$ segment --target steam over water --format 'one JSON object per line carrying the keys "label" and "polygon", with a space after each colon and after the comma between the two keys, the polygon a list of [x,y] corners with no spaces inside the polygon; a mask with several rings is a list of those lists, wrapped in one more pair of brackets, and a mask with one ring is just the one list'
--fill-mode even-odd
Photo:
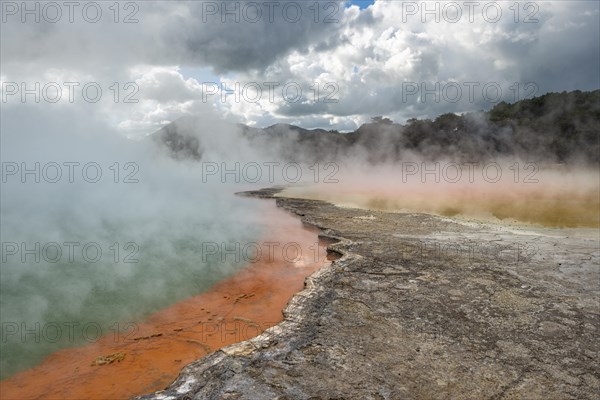
{"label": "steam over water", "polygon": [[290,187],[283,192],[282,196],[307,198],[326,201],[343,206],[398,212],[419,212],[522,224],[533,224],[551,227],[583,227],[596,228],[600,226],[600,172],[594,167],[559,166],[551,164],[528,164],[518,160],[505,160],[504,162],[482,163],[463,169],[457,175],[455,167],[450,178],[441,172],[449,165],[457,167],[458,163],[430,162],[409,162],[370,168],[341,168],[339,185],[324,184]]}
{"label": "steam over water", "polygon": [[[55,263],[46,262],[43,257],[38,264],[32,254],[27,255],[25,262],[15,256],[9,256],[2,266],[1,290],[3,335],[1,346],[3,378],[21,369],[33,366],[51,352],[63,347],[94,342],[102,334],[113,334],[128,327],[129,322],[139,321],[143,316],[203,291],[246,264],[230,256],[225,264],[217,257],[206,258],[202,256],[202,242],[224,243],[231,249],[236,242],[246,243],[254,241],[260,236],[260,226],[241,215],[215,212],[216,207],[228,203],[232,210],[244,208],[246,213],[259,213],[260,205],[248,200],[236,199],[223,193],[221,197],[197,195],[175,201],[168,207],[157,207],[153,211],[157,216],[150,225],[142,220],[105,220],[84,230],[75,230],[66,220],[51,232],[23,233],[13,240],[34,249],[34,242],[47,243],[78,242],[82,246],[75,247],[73,263],[68,259],[64,245],[62,259]],[[95,263],[82,258],[81,247],[92,242],[102,248],[102,257]],[[2,215],[13,228],[18,222],[15,215]],[[94,246],[88,247],[90,258],[96,258]],[[196,208],[196,212],[186,215],[181,211]],[[116,246],[120,248],[115,264]],[[2,233],[4,238],[16,237]],[[136,247],[123,245],[134,242]],[[47,258],[56,258],[55,252]],[[84,212],[95,213],[91,208]]]}
{"label": "steam over water", "polygon": [[[1,216],[2,222],[1,306],[2,339],[0,343],[2,378],[34,365],[52,352],[61,348],[92,343],[102,334],[111,334],[129,327],[128,323],[141,320],[144,316],[205,290],[211,285],[243,267],[248,262],[233,255],[227,256],[224,263],[218,253],[209,257],[203,254],[203,242],[231,246],[257,241],[265,232],[259,221],[264,204],[259,201],[235,197],[233,192],[244,188],[215,182],[203,183],[197,166],[163,157],[153,145],[103,137],[51,137],[32,133],[7,137],[12,153],[2,155],[6,163],[18,159],[17,167],[35,171],[35,163],[40,163],[39,173],[6,175],[3,183]],[[54,161],[62,168],[62,178],[54,183],[56,175]],[[65,162],[80,163],[73,166],[72,183]],[[83,165],[96,163],[82,176]],[[33,148],[26,145],[28,141],[40,144]],[[94,183],[99,170],[103,177]]]}

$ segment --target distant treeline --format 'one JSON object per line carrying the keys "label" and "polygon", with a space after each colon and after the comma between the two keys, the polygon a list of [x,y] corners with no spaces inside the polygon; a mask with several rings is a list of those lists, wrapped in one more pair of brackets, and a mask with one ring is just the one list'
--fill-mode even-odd
{"label": "distant treeline", "polygon": [[[483,161],[493,158],[514,156],[531,161],[544,161],[556,163],[573,163],[600,164],[600,90],[589,92],[578,91],[546,94],[542,96],[510,104],[503,102],[498,104],[490,111],[473,112],[460,115],[450,113],[441,115],[435,119],[411,119],[403,126],[383,117],[373,117],[372,122],[363,125],[353,132],[343,133],[319,129],[309,130],[292,125],[280,124],[261,129],[238,125],[237,130],[247,145],[269,151],[270,155],[286,160],[313,162],[318,161],[333,161],[347,157],[356,157],[364,159],[373,164],[399,161],[411,157],[417,157],[428,160],[450,159],[458,161]],[[168,146],[175,157],[202,159],[203,147],[200,121],[187,117],[166,126],[153,136]]]}

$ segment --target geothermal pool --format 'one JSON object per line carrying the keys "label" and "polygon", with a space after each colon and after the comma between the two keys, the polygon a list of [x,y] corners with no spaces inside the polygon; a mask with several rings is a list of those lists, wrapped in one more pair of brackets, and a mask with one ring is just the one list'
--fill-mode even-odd
{"label": "geothermal pool", "polygon": [[[3,333],[2,352],[3,380],[1,386],[1,398],[126,398],[163,388],[172,381],[186,364],[226,345],[248,339],[281,321],[283,309],[292,296],[303,288],[304,279],[326,261],[325,244],[319,243],[316,231],[303,226],[299,219],[276,207],[272,201],[239,198],[231,200],[253,217],[238,221],[227,241],[212,240],[210,228],[189,231],[190,237],[166,238],[177,251],[164,254],[165,245],[156,246],[156,250],[139,254],[139,261],[125,273],[109,263],[89,266],[84,264],[42,266],[8,262],[2,267],[28,269],[27,273],[17,275],[3,270],[2,303]],[[80,281],[88,282],[92,290],[63,295]],[[39,299],[46,302],[37,308]],[[144,243],[143,249],[152,244]]]}

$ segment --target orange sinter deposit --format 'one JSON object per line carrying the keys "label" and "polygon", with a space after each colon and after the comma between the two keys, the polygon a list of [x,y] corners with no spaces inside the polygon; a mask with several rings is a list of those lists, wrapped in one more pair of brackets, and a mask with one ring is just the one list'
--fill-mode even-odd
{"label": "orange sinter deposit", "polygon": [[142,323],[132,324],[118,335],[106,335],[93,344],[59,351],[49,356],[38,366],[18,373],[0,383],[0,399],[123,399],[164,388],[174,380],[185,365],[222,347],[254,337],[282,320],[282,311],[293,295],[304,288],[304,279],[327,262],[326,243],[319,243],[316,230],[304,227],[300,220],[280,209],[274,209],[268,213],[268,234],[259,244],[262,255],[254,257],[247,267],[229,278],[213,286],[209,291],[176,304],[152,315]]}

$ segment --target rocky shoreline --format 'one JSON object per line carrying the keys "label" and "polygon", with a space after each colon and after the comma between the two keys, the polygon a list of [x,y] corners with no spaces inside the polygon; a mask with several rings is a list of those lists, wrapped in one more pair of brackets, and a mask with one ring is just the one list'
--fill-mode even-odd
{"label": "rocky shoreline", "polygon": [[[538,228],[526,229],[460,221],[423,214],[406,214],[342,208],[321,201],[277,198],[277,205],[299,216],[304,223],[320,228],[322,238],[332,242],[327,250],[341,257],[306,279],[304,290],[294,296],[284,311],[285,320],[251,340],[228,346],[185,367],[175,382],[163,390],[137,399],[506,399],[510,398],[595,399],[600,388],[599,347],[599,260],[598,237],[585,231]],[[278,188],[244,193],[252,197],[275,198]]]}

